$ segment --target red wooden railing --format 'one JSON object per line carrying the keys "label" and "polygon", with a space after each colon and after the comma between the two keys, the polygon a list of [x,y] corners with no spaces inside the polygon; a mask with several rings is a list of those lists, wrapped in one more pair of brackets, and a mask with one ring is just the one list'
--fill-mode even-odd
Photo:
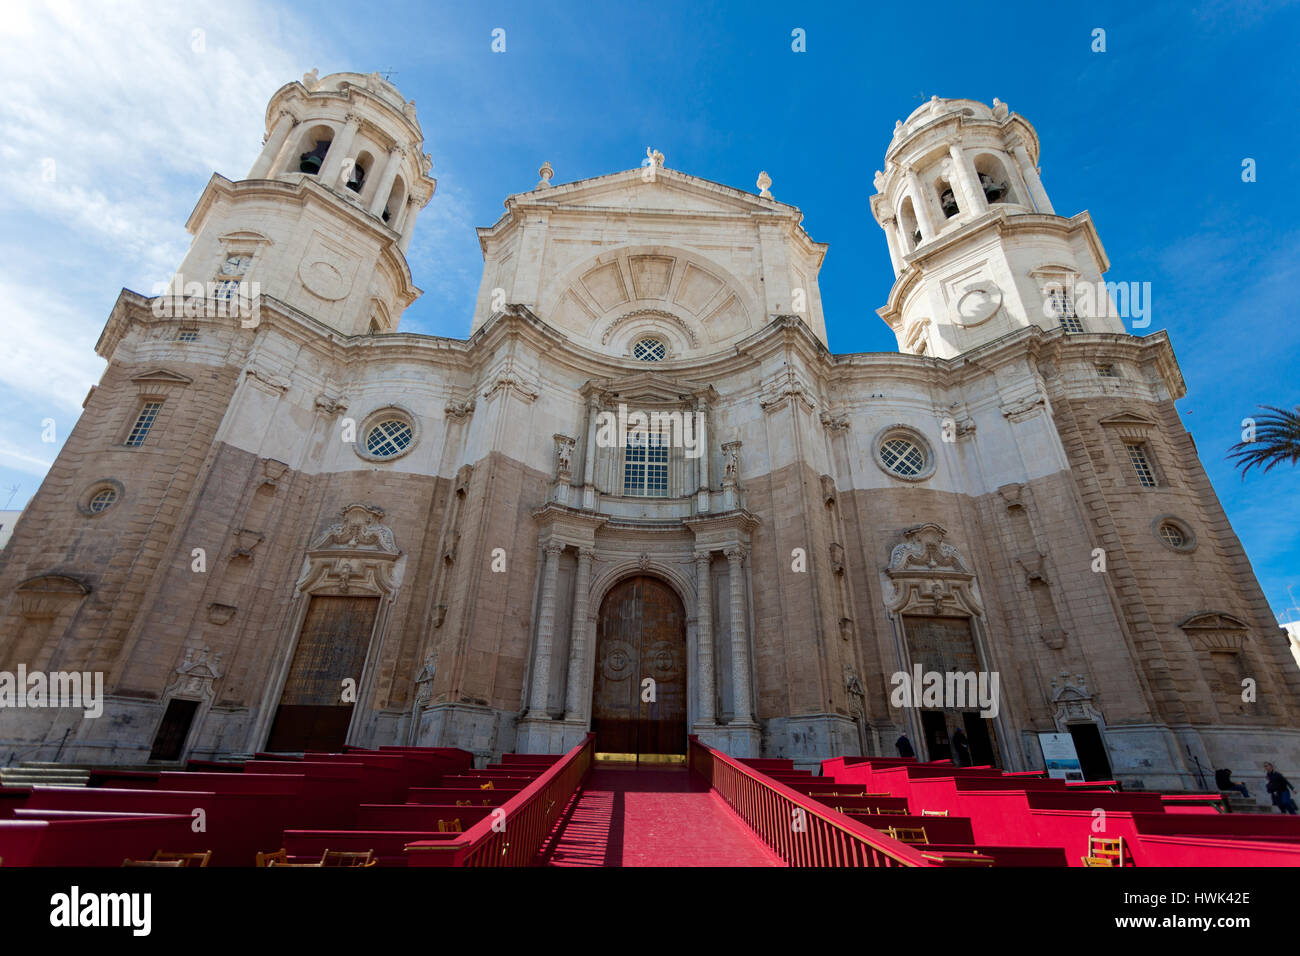
{"label": "red wooden railing", "polygon": [[844,866],[848,867],[935,866],[917,848],[890,838],[806,796],[704,744],[692,735],[689,744],[689,764],[691,771],[700,775],[782,859],[792,866]]}
{"label": "red wooden railing", "polygon": [[588,734],[585,739],[513,797],[501,805],[502,814],[490,814],[463,833],[445,841],[412,843],[405,848],[408,854],[432,854],[434,859],[411,860],[412,865],[459,867],[504,867],[529,866],[553,828],[558,817],[586,777],[592,764],[595,734]]}

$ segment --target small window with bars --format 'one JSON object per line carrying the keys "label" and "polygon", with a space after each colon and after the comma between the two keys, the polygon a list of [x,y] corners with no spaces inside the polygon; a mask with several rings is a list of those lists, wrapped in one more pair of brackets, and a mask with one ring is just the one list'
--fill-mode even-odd
{"label": "small window with bars", "polygon": [[1097,370],[1100,377],[1113,378],[1118,378],[1119,376],[1113,364],[1101,364],[1097,366]]}
{"label": "small window with bars", "polygon": [[1138,479],[1139,484],[1143,487],[1156,488],[1158,484],[1148,447],[1145,442],[1125,442],[1125,447]]}
{"label": "small window with bars", "polygon": [[124,443],[127,447],[138,447],[143,445],[155,421],[162,404],[160,401],[151,401],[144,404]]}
{"label": "small window with bars", "polygon": [[668,437],[660,433],[639,432],[630,436],[625,447],[623,494],[629,496],[664,497],[668,496]]}
{"label": "small window with bars", "polygon": [[183,328],[177,332],[176,341],[181,342],[194,342],[198,340],[198,333],[197,329]]}

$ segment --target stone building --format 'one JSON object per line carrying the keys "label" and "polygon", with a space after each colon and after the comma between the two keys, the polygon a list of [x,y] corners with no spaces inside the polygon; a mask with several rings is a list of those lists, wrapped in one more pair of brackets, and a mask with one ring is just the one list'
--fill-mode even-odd
{"label": "stone building", "polygon": [[[671,170],[653,150],[639,168],[557,186],[547,164],[535,189],[508,197],[500,220],[479,232],[485,267],[467,340],[400,332],[400,315],[418,295],[403,253],[434,186],[414,106],[377,75],[309,75],[270,100],[265,147],[245,180],[210,179],[187,225],[195,238],[167,295],[121,294],[96,348],[109,366],[0,560],[0,670],[103,672],[107,698],[99,720],[68,708],[0,711],[3,754],[120,763],[380,744],[455,745],[480,753],[563,751],[593,729],[601,752],[680,755],[690,732],[734,754],[796,757],[889,752],[906,731],[922,757],[943,758],[960,726],[976,759],[1019,770],[1043,765],[1037,733],[1070,732],[1088,772],[1150,787],[1200,786],[1210,767],[1300,763],[1299,672],[1173,404],[1185,388],[1166,334],[1130,335],[1109,296],[1084,309],[1078,295],[1101,282],[1109,264],[1089,214],[1057,215],[1039,178],[1036,131],[1004,104],[932,99],[896,127],[871,201],[897,275],[880,315],[898,335],[897,354],[832,354],[817,279],[827,248],[803,231],[799,209],[772,198],[766,174],[751,193]],[[894,674],[997,674],[996,707],[950,698],[896,707]]]}

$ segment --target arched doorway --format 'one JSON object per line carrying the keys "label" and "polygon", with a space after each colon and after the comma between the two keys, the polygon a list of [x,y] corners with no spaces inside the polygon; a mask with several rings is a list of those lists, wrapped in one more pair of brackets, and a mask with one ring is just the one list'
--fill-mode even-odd
{"label": "arched doorway", "polygon": [[682,602],[672,588],[655,577],[636,576],[617,583],[604,598],[598,619],[591,731],[596,734],[595,749],[598,753],[633,755],[677,755],[686,753],[687,701],[685,614]]}

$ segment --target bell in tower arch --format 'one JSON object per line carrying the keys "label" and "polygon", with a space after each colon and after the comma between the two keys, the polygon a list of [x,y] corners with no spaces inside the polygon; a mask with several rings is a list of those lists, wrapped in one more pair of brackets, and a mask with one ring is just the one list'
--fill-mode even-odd
{"label": "bell in tower arch", "polygon": [[994,181],[992,177],[984,173],[979,173],[980,184],[988,201],[991,203],[999,202],[1007,193],[1007,183],[1003,182],[999,183]]}
{"label": "bell in tower arch", "polygon": [[945,217],[950,218],[958,214],[959,208],[955,198],[953,190],[950,188],[944,191],[940,197],[940,201]]}

